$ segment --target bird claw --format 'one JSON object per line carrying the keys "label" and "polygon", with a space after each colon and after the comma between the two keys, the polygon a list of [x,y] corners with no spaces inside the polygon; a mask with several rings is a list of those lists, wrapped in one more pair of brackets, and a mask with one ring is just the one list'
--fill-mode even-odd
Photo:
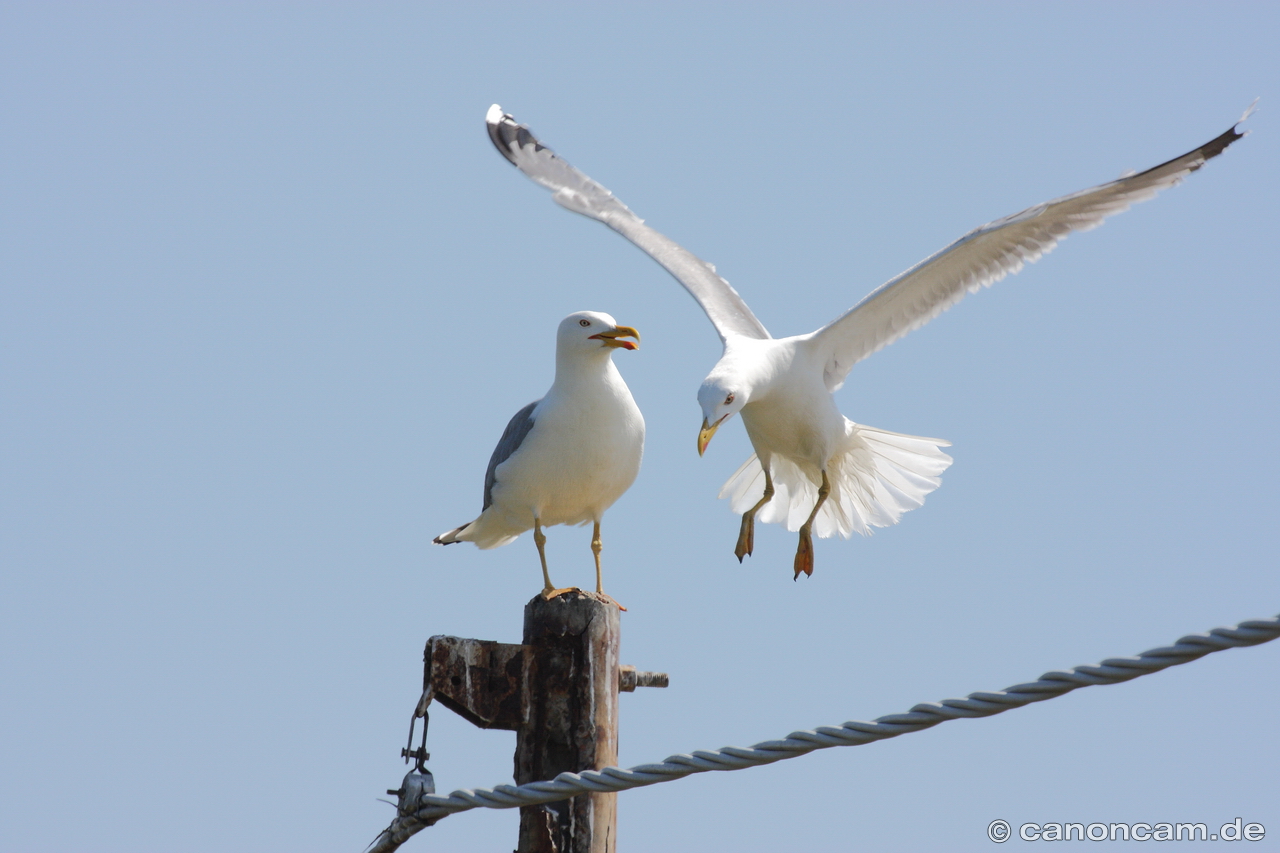
{"label": "bird claw", "polygon": [[803,573],[807,576],[812,576],[814,564],[814,551],[811,537],[802,532],[794,562],[794,581]]}
{"label": "bird claw", "polygon": [[568,593],[582,593],[582,589],[575,587],[568,588],[546,588],[539,594],[543,601],[549,601],[555,598]]}
{"label": "bird claw", "polygon": [[604,603],[614,605],[621,611],[626,612],[627,608],[619,603],[613,598],[601,590],[597,590],[595,597]]}

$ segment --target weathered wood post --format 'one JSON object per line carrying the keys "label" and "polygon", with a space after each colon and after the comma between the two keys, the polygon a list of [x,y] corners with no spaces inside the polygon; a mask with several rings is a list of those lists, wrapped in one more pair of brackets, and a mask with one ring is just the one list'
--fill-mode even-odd
{"label": "weathered wood post", "polygon": [[[523,643],[518,645],[444,636],[431,637],[425,651],[424,702],[434,699],[480,728],[514,730],[517,734],[514,777],[518,784],[552,779],[559,774],[617,765],[618,741],[618,694],[643,687],[667,687],[665,673],[637,672],[633,666],[619,666],[620,620],[617,605],[576,589],[546,602],[539,595],[525,606]],[[522,808],[518,853],[616,853],[616,793],[592,793],[553,803]]]}
{"label": "weathered wood post", "polygon": [[[554,778],[557,774],[617,765],[620,621],[618,607],[585,593],[571,592],[547,601],[537,596],[526,605],[523,644],[533,649],[528,722],[517,731],[515,778],[518,784]],[[616,845],[616,793],[593,793],[550,804],[521,808],[518,853],[614,853]]]}

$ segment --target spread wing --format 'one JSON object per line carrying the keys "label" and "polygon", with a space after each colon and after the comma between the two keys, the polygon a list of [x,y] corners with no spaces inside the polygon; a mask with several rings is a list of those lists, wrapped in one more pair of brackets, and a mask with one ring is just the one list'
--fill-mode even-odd
{"label": "spread wing", "polygon": [[714,267],[647,225],[608,190],[560,158],[536,139],[526,126],[519,125],[495,103],[488,111],[486,123],[490,138],[500,153],[528,177],[552,191],[554,200],[567,209],[602,222],[625,237],[665,268],[693,297],[706,313],[723,341],[733,335],[767,340],[771,336],[734,289],[716,273]]}
{"label": "spread wing", "polygon": [[[1190,152],[1148,170],[1041,204],[978,228],[878,288],[842,316],[812,335],[816,345],[824,347],[827,358],[824,375],[829,390],[839,389],[852,365],[944,312],[966,295],[1021,270],[1025,263],[1034,262],[1072,232],[1093,229],[1107,218],[1180,182],[1245,134],[1236,131],[1239,122],[1233,128]],[[1240,119],[1241,123],[1252,113],[1252,105]]]}

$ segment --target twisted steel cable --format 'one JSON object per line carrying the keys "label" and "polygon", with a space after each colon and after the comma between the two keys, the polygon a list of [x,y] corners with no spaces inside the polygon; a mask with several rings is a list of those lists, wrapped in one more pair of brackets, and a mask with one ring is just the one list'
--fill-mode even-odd
{"label": "twisted steel cable", "polygon": [[612,767],[578,773],[562,773],[553,780],[483,789],[460,789],[449,795],[421,795],[402,805],[402,812],[367,849],[367,853],[391,853],[417,832],[448,815],[476,808],[511,808],[548,803],[584,793],[620,791],[670,781],[700,772],[736,770],[767,764],[835,746],[857,746],[933,727],[948,720],[991,716],[1015,708],[1060,696],[1085,686],[1119,683],[1197,659],[1213,652],[1265,643],[1280,637],[1280,615],[1182,637],[1174,645],[1155,648],[1132,657],[1108,658],[1099,664],[1078,666],[1068,671],[1048,671],[1036,681],[1013,686],[997,692],[975,692],[964,698],[915,705],[909,712],[882,716],[871,722],[849,721],[842,725],[794,732],[782,739],[762,742],[746,748],[732,747],[670,756],[662,762],[624,769]]}

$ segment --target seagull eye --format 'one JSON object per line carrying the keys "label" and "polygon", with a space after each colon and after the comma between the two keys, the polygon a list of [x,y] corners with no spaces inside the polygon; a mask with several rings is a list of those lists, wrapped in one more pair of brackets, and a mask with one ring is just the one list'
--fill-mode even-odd
{"label": "seagull eye", "polygon": [[585,319],[580,319],[579,324],[583,327],[589,327],[591,324],[589,320]]}
{"label": "seagull eye", "polygon": [[734,403],[735,395],[731,393],[725,399],[724,404],[727,405]]}

